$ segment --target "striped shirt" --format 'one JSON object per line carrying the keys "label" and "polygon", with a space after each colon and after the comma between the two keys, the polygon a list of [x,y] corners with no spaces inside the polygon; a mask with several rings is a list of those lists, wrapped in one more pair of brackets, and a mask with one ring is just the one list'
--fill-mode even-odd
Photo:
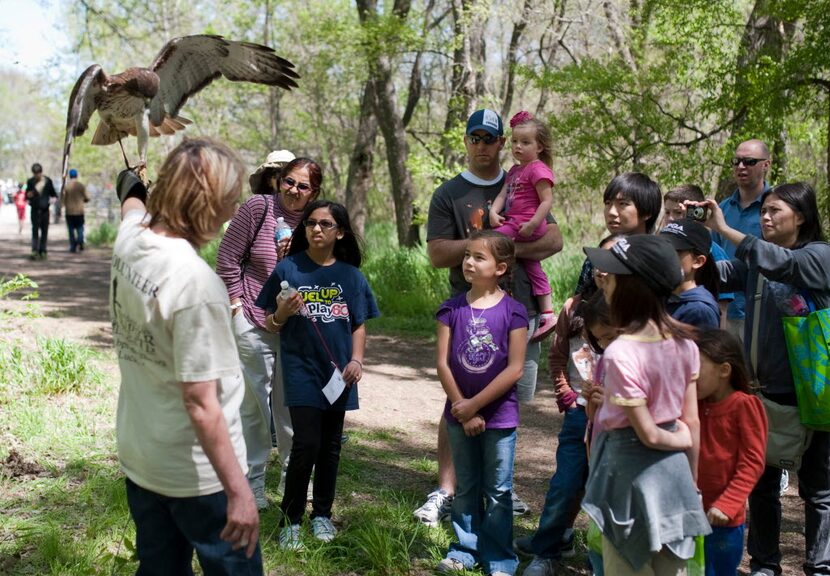
{"label": "striped shirt", "polygon": [[[231,221],[220,244],[217,256],[216,272],[222,279],[226,286],[230,300],[241,298],[243,312],[250,323],[255,326],[264,328],[265,311],[254,304],[263,286],[278,262],[274,240],[277,217],[282,216],[288,225],[295,229],[303,212],[290,211],[284,207],[279,194],[275,196],[254,195],[243,204]],[[241,261],[249,245],[250,251],[248,262],[243,274]],[[262,227],[256,232],[261,221]]]}

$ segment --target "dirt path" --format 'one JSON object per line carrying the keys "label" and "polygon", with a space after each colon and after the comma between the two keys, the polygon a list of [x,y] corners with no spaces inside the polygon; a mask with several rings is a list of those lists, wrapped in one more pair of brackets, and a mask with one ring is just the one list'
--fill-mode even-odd
{"label": "dirt path", "polygon": [[[22,235],[17,234],[16,212],[12,206],[3,205],[0,211],[0,280],[22,272],[38,283],[39,304],[43,317],[31,320],[31,334],[58,335],[101,349],[110,349],[111,341],[107,294],[111,253],[109,249],[88,248],[84,253],[69,254],[65,221],[50,226],[48,261],[29,261],[30,235],[28,223]],[[360,385],[361,409],[348,415],[347,426],[367,429],[398,430],[405,440],[399,444],[399,449],[416,457],[435,458],[436,427],[445,400],[434,367],[434,347],[427,341],[372,335],[370,323],[366,359],[366,374]],[[518,492],[537,515],[542,506],[548,481],[554,468],[555,439],[561,425],[561,415],[557,412],[546,374],[542,374],[536,400],[522,407],[522,419],[516,456],[515,481]],[[803,517],[794,481],[783,500],[785,533],[782,537],[782,549],[786,559],[785,574],[799,574],[803,548]],[[565,566],[558,574],[589,574],[581,565]],[[534,529],[533,521],[523,521],[518,533]],[[432,488],[427,478],[416,487],[426,492]],[[584,528],[585,520],[582,514],[576,525]]]}

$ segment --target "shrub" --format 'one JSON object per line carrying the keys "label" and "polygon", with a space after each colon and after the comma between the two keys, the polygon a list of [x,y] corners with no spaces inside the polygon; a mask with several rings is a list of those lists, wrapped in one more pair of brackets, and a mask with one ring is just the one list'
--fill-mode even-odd
{"label": "shrub", "polygon": [[104,221],[97,226],[89,230],[85,236],[85,242],[93,246],[100,247],[113,245],[117,236],[118,229],[117,225]]}

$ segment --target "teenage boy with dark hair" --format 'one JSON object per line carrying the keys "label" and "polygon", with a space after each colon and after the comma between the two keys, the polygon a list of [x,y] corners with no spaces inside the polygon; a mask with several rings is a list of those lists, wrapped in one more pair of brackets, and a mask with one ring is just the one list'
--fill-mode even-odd
{"label": "teenage boy with dark hair", "polygon": [[[660,189],[656,182],[645,174],[634,172],[627,172],[614,177],[607,186],[603,194],[604,206],[604,218],[608,232],[612,234],[623,234],[627,235],[653,233],[661,210],[662,197]],[[587,258],[583,264],[576,287],[575,293],[587,298],[597,290],[593,277],[593,268]]]}

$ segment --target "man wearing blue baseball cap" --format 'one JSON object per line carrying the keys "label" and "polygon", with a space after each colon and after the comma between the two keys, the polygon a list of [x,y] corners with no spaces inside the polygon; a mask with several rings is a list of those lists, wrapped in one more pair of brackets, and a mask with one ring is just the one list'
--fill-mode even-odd
{"label": "man wearing blue baseball cap", "polygon": [[[503,121],[494,110],[480,108],[469,117],[464,141],[467,154],[467,169],[437,188],[430,203],[427,225],[427,251],[433,267],[449,269],[449,280],[453,294],[467,291],[469,286],[464,279],[461,267],[467,239],[473,231],[489,227],[489,207],[503,186],[506,174],[501,165],[500,155],[505,143]],[[455,475],[444,417],[439,422],[438,449],[439,486],[414,513],[416,518],[428,525],[436,525],[449,515],[455,488]],[[562,237],[554,219],[549,215],[547,233],[538,241],[516,244],[517,256],[541,261],[562,249]],[[514,271],[513,297],[526,306],[530,323],[528,334],[532,335],[537,326],[539,310],[522,266],[515,266]],[[533,398],[535,392],[540,344],[528,344],[523,376],[517,384],[517,395],[520,402],[527,402]],[[525,514],[529,508],[514,495],[514,514]]]}
{"label": "man wearing blue baseball cap", "polygon": [[74,253],[79,250],[84,251],[84,245],[85,205],[90,199],[83,184],[78,179],[78,172],[74,169],[70,169],[68,173],[69,179],[61,195],[61,200],[66,212],[66,220],[69,236],[70,252]]}

